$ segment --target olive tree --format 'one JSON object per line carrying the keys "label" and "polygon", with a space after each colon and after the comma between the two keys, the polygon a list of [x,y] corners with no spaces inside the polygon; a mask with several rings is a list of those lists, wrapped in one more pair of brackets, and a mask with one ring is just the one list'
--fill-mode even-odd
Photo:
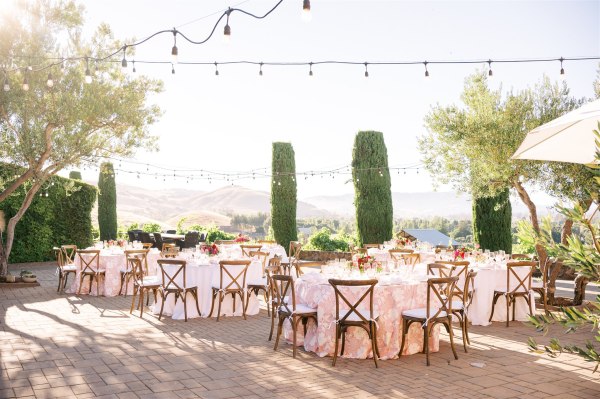
{"label": "olive tree", "polygon": [[[113,37],[108,25],[101,25],[89,41],[82,39],[82,8],[67,0],[38,0],[33,2],[17,2],[17,9],[10,13],[0,13],[0,63],[5,69],[5,81],[0,94],[0,159],[19,167],[20,172],[0,183],[0,203],[19,190],[25,190],[26,194],[19,210],[8,220],[0,247],[0,276],[6,274],[16,225],[27,210],[36,194],[49,178],[64,168],[77,166],[86,161],[104,156],[130,156],[140,147],[151,148],[155,140],[148,130],[160,114],[159,107],[148,104],[148,96],[161,91],[161,83],[141,76],[134,79],[123,72],[119,64],[109,60],[91,65],[88,57],[101,59],[121,46]],[[86,83],[86,72],[97,67],[98,73],[90,83]],[[65,54],[72,56],[69,61],[56,63]]]}

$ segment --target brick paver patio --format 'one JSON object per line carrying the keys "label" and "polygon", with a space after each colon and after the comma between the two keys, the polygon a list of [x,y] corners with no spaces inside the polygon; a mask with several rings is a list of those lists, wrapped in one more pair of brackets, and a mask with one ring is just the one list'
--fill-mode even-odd
{"label": "brick paver patio", "polygon": [[[489,327],[471,327],[472,347],[467,355],[459,346],[459,361],[454,361],[445,334],[442,338],[440,353],[431,354],[431,367],[426,367],[424,355],[416,355],[380,362],[380,369],[375,369],[372,360],[340,359],[336,368],[331,368],[331,359],[300,351],[297,359],[292,359],[291,346],[284,344],[278,352],[272,351],[272,343],[267,341],[270,322],[264,310],[245,321],[240,317],[224,318],[218,323],[213,319],[193,319],[187,322],[164,319],[159,322],[157,317],[146,313],[143,319],[129,314],[130,297],[107,298],[56,294],[54,267],[49,264],[35,269],[42,287],[22,289],[0,289],[0,355],[1,359],[0,398],[195,398],[297,398],[337,397],[358,398],[522,398],[600,398],[600,376],[591,374],[591,365],[573,356],[563,355],[557,360],[529,353],[526,346],[527,337],[536,334],[529,328],[515,321],[508,329],[501,322]],[[591,335],[579,333],[562,339],[580,342]],[[485,367],[476,367],[471,363],[484,363]],[[557,329],[552,335],[561,335]]]}

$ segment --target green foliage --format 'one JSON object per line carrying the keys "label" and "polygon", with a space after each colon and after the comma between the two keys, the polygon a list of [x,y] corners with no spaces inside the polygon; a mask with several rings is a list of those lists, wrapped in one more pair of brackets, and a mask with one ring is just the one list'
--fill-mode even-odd
{"label": "green foliage", "polygon": [[178,234],[185,234],[186,230],[184,230],[184,224],[186,220],[186,218],[185,217],[178,219],[176,230]]}
{"label": "green foliage", "polygon": [[354,247],[354,240],[350,237],[346,235],[342,235],[332,236],[331,231],[327,228],[323,228],[309,237],[308,244],[303,249],[310,250],[333,251],[349,251],[351,247]]}
{"label": "green foliage", "polygon": [[482,249],[487,249],[491,251],[503,250],[507,253],[512,253],[512,236],[511,225],[512,209],[509,196],[509,190],[507,189],[492,197],[482,197],[473,199],[473,238],[475,242],[479,244]]}
{"label": "green foliage", "polygon": [[393,212],[391,192],[391,184],[389,172],[387,151],[382,133],[373,131],[361,131],[356,134],[353,150],[352,170],[355,192],[356,224],[357,228],[359,245],[366,243],[382,243],[392,238],[393,220]]}
{"label": "green foliage", "polygon": [[274,142],[272,149],[272,173],[271,196],[271,224],[275,240],[287,250],[289,246],[290,241],[296,241],[298,237],[297,234],[296,215],[297,201],[297,188],[295,176],[295,155],[291,143]]}
{"label": "green foliage", "polygon": [[526,220],[519,220],[517,223],[516,236],[519,249],[519,253],[532,254],[536,254],[535,245],[540,244],[544,246],[549,256],[553,257],[560,256],[556,246],[558,241],[560,240],[560,233],[555,231],[550,216],[548,215],[541,219],[541,234],[539,235],[536,233],[530,221]]}
{"label": "green foliage", "polygon": [[[91,212],[95,202],[97,192],[96,188],[84,183],[54,176],[47,183],[47,187],[34,200],[15,229],[16,240],[13,245],[10,257],[10,263],[46,261],[53,259],[52,247],[65,244],[74,244],[80,247],[89,247],[93,242],[93,233],[91,219]],[[5,214],[6,219],[11,218],[17,212],[24,198],[27,184],[0,203],[0,208]],[[6,177],[17,171],[16,167],[9,165],[0,165],[0,176]]]}
{"label": "green foliage", "polygon": [[113,165],[109,162],[103,162],[100,166],[98,185],[98,221],[100,232],[100,241],[118,239],[117,234],[118,227],[117,220],[117,210],[116,205],[117,201],[116,194],[116,186]]}
{"label": "green foliage", "polygon": [[72,170],[74,171],[70,171],[69,176],[70,179],[77,180],[82,180],[82,176],[80,171],[78,171]]}
{"label": "green foliage", "polygon": [[[197,231],[201,233],[206,232],[206,237],[204,241],[212,243],[217,240],[233,240],[236,238],[236,234],[227,233],[219,229],[216,225],[204,226],[197,224],[193,225],[189,225],[186,231]],[[179,234],[184,234],[183,232]]]}
{"label": "green foliage", "polygon": [[[566,328],[566,332],[569,333],[586,326],[591,326],[591,331],[596,333],[595,338],[595,342],[600,342],[600,331],[598,328],[600,324],[600,296],[597,296],[596,301],[590,304],[591,309],[585,308],[581,310],[574,307],[566,308],[562,308],[559,313],[542,314],[529,317],[529,321],[536,329],[539,332],[548,333],[550,325],[558,324]],[[550,340],[550,345],[545,345],[542,350],[533,337],[529,339],[528,343],[531,351],[538,353],[545,353],[554,358],[558,357],[562,353],[569,353],[577,355],[589,362],[596,363],[593,372],[596,372],[600,366],[600,348],[595,347],[591,341],[588,341],[584,347],[576,345],[562,345],[558,339],[554,338]]]}
{"label": "green foliage", "polygon": [[161,227],[160,224],[154,223],[144,223],[142,230],[142,231],[150,233],[159,232],[161,231]]}

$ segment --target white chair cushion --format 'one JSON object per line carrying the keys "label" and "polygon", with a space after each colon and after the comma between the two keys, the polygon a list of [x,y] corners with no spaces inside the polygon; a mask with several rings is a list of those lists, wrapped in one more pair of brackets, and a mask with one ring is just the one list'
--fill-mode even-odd
{"label": "white chair cushion", "polygon": [[540,281],[534,281],[536,280],[532,281],[532,288],[543,288],[543,283]]}
{"label": "white chair cushion", "polygon": [[[311,308],[308,306],[304,304],[296,304],[296,307],[295,314],[299,314],[316,313],[318,309],[314,308]],[[280,307],[281,310],[286,311],[288,310],[284,307]],[[288,305],[291,311],[292,306]]]}
{"label": "white chair cushion", "polygon": [[[413,309],[401,312],[403,316],[425,319],[427,318],[427,312],[426,308],[419,308],[417,309]],[[436,316],[439,317],[443,317],[447,316],[446,312],[441,312]],[[435,309],[431,309],[430,313],[430,317],[434,315],[435,314],[437,310]]]}
{"label": "white chair cushion", "polygon": [[147,276],[143,278],[142,283],[145,285],[149,285],[160,284],[160,282],[157,276]]}
{"label": "white chair cushion", "polygon": [[267,278],[265,277],[262,278],[257,280],[250,281],[246,284],[250,285],[261,286],[265,286],[265,288],[268,284]]}
{"label": "white chair cushion", "polygon": [[76,271],[77,269],[75,265],[74,264],[70,264],[68,265],[62,266],[62,270],[65,271]]}
{"label": "white chair cushion", "polygon": [[464,306],[463,302],[459,300],[455,300],[453,301],[452,302],[452,310],[462,310]]}
{"label": "white chair cushion", "polygon": [[[363,321],[354,310],[345,320],[348,321],[355,321],[359,322]],[[368,320],[369,314],[369,310],[358,309],[359,313]],[[340,317],[342,317],[350,310],[348,309],[340,309],[339,313]],[[379,317],[379,313],[378,312],[374,310],[373,319],[375,320]]]}
{"label": "white chair cushion", "polygon": [[120,269],[120,273],[131,273],[132,271],[132,269],[122,269],[124,268]]}

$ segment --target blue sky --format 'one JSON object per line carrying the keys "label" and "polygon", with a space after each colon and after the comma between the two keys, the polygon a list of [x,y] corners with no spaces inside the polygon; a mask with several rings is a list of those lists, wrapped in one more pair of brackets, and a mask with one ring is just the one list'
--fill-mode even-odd
{"label": "blue sky", "polygon": [[[358,130],[378,130],[384,133],[391,167],[420,163],[416,144],[418,136],[424,133],[423,118],[432,105],[458,103],[465,77],[478,68],[487,68],[487,64],[473,65],[429,66],[430,77],[425,79],[423,66],[369,66],[369,78],[364,78],[364,66],[315,66],[311,78],[306,67],[263,67],[263,77],[254,66],[219,66],[219,76],[214,75],[214,66],[175,66],[176,74],[172,76],[170,66],[137,65],[137,72],[165,80],[165,92],[153,99],[166,111],[159,123],[152,127],[152,132],[159,137],[159,153],[138,153],[135,160],[175,168],[241,171],[269,167],[272,141],[290,141],[295,148],[297,171],[320,170],[350,164],[354,136]],[[232,41],[226,45],[222,39],[223,24],[218,27],[214,37],[206,45],[194,46],[178,39],[179,61],[317,61],[322,60],[385,61],[500,59],[593,56],[600,54],[600,7],[597,1],[540,1],[528,2],[506,1],[435,2],[381,1],[312,1],[312,19],[308,24],[301,19],[302,0],[287,0],[263,21],[235,13],[231,17]],[[261,15],[277,2],[272,0],[226,1],[202,1],[94,0],[85,2],[88,32],[101,21],[109,23],[118,38],[142,38],[156,31],[175,27],[197,41],[206,36],[221,12],[230,5]],[[494,74],[492,85],[507,90],[517,90],[536,84],[544,74],[559,80],[559,62],[529,64],[492,64]],[[598,62],[564,63],[566,79],[574,95],[591,97]],[[299,180],[298,197],[353,192],[352,184],[345,184],[346,177]],[[422,170],[392,176],[392,191],[433,191],[430,177]],[[118,178],[124,183],[156,187],[174,186],[210,190],[227,183],[175,180],[159,181],[120,174]],[[166,34],[137,48],[135,58],[139,60],[169,60],[173,36]],[[269,178],[234,183],[268,192]],[[123,168],[134,170],[134,165],[123,164]],[[83,177],[96,179],[95,172]]]}

